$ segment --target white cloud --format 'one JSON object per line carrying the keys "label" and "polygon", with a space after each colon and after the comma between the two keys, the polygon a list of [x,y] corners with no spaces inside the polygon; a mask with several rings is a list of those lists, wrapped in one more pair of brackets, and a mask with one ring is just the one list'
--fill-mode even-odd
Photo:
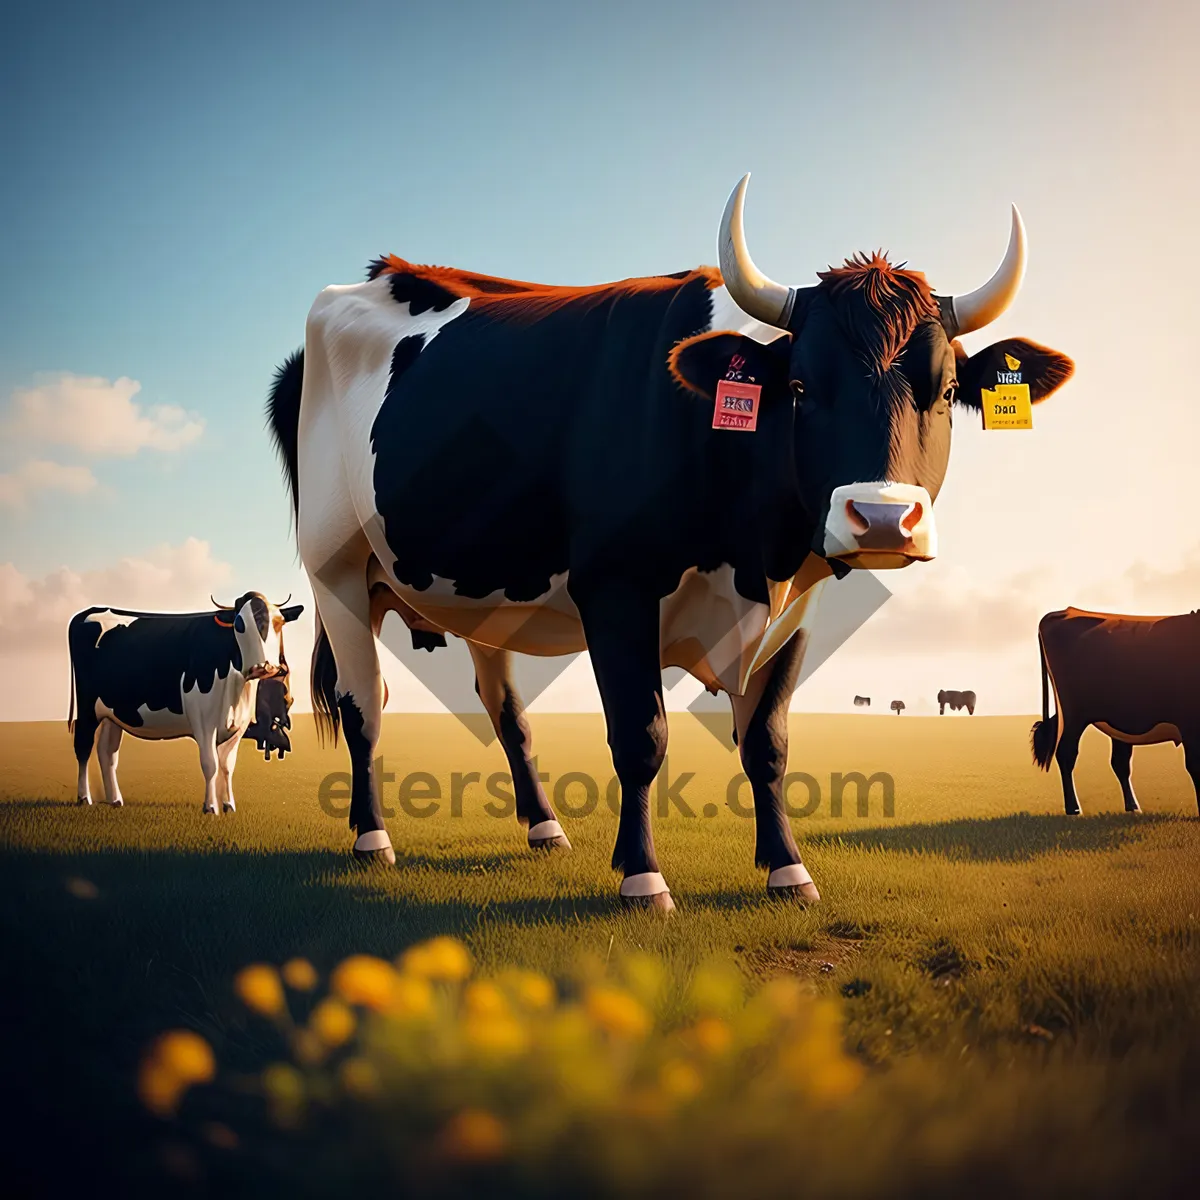
{"label": "white cloud", "polygon": [[64,566],[40,578],[30,578],[10,563],[0,564],[0,652],[26,654],[60,648],[65,659],[65,628],[71,616],[79,610],[96,604],[124,608],[171,611],[184,611],[211,608],[208,592],[226,590],[232,573],[229,565],[214,558],[208,542],[190,537],[179,546],[160,545],[141,557],[127,557],[108,567],[78,573]]}
{"label": "white cloud", "polygon": [[145,448],[172,453],[196,441],[202,435],[205,420],[174,405],[141,406],[134,399],[142,389],[139,382],[124,376],[112,382],[103,378],[62,373],[41,378],[33,387],[16,389],[11,398],[10,411],[4,422],[6,435],[34,443],[69,446],[91,457],[128,457]]}
{"label": "white cloud", "polygon": [[97,485],[97,480],[91,470],[85,466],[67,465],[47,460],[33,459],[20,464],[16,469],[9,472],[0,473],[0,506],[19,509],[24,507],[33,496],[39,493],[57,491],[80,495],[93,490]]}

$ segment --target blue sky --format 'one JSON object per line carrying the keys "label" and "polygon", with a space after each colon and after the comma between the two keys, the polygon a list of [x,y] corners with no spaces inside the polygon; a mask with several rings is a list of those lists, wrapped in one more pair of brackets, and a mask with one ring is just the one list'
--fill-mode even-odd
{"label": "blue sky", "polygon": [[[1137,505],[1179,506],[1191,487],[1179,449],[1200,434],[1190,385],[1180,393],[1197,322],[1195,218],[1200,209],[1194,52],[1200,20],[1192,3],[935,3],[478,4],[28,5],[10,15],[0,57],[6,185],[0,194],[0,415],[11,410],[13,393],[62,374],[139,381],[136,404],[173,406],[204,421],[200,437],[117,456],[5,434],[0,473],[33,456],[91,471],[98,485],[82,494],[52,487],[1,514],[0,561],[27,580],[67,567],[82,573],[192,537],[207,541],[230,586],[288,590],[297,579],[286,497],[263,427],[262,404],[274,365],[302,341],[305,312],[322,285],[353,281],[379,252],[550,282],[588,282],[712,263],[718,217],[730,188],[746,169],[755,172],[746,217],[755,258],[772,276],[800,283],[850,251],[882,245],[926,272],[940,290],[966,290],[988,276],[1004,248],[1009,201],[1021,203],[1033,248],[1024,294],[998,333],[1024,333],[1073,353],[1096,400],[1063,399],[1031,457],[1001,464],[993,441],[965,437],[944,499],[946,532],[959,535],[956,562],[981,588],[1056,554],[1081,581],[1099,577],[1105,541],[1086,519],[1079,536],[997,560],[1000,532],[1048,503],[1072,506],[1090,475],[1076,451],[1081,420],[1115,492],[1126,543],[1113,568],[1144,559],[1163,571],[1191,544],[1147,528]],[[1154,421],[1121,416],[1132,384],[1153,393]],[[993,510],[996,488],[1029,473],[1007,522]],[[1103,433],[1121,429],[1122,477],[1102,460]],[[969,497],[975,478],[993,494]]]}

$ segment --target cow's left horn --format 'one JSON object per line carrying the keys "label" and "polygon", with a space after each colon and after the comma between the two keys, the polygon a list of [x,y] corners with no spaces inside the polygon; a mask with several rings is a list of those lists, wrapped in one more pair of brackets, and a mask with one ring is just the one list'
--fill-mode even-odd
{"label": "cow's left horn", "polygon": [[217,610],[224,611],[233,611],[233,605],[223,605],[216,601],[214,597],[210,594],[210,599]]}
{"label": "cow's left horn", "polygon": [[746,246],[743,224],[744,198],[750,176],[748,172],[731,193],[723,214],[718,239],[719,266],[725,284],[735,303],[749,315],[771,326],[786,328],[795,300],[795,289],[777,283],[765,276],[755,265]]}
{"label": "cow's left horn", "polygon": [[980,288],[967,294],[952,297],[949,302],[953,312],[955,328],[949,332],[954,336],[964,335],[980,329],[997,319],[1011,304],[1019,291],[1025,270],[1027,253],[1025,228],[1019,211],[1014,203],[1012,207],[1012,219],[1009,243],[1003,260],[990,280]]}
{"label": "cow's left horn", "polygon": [[292,597],[292,593],[289,593],[287,598],[282,602],[281,602],[275,606],[281,609],[287,605]]}

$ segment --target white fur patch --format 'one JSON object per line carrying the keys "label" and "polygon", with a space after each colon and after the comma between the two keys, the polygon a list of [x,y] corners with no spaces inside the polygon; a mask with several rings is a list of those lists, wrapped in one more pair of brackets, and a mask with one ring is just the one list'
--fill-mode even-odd
{"label": "white fur patch", "polygon": [[359,836],[354,845],[354,851],[373,852],[379,850],[391,848],[391,844],[389,836],[385,830],[373,830]]}
{"label": "white fur patch", "polygon": [[96,638],[97,646],[106,633],[117,627],[129,626],[137,620],[136,616],[116,613],[111,610],[106,610],[102,612],[95,613],[88,617],[85,623],[95,623],[100,626],[100,632]]}
{"label": "white fur patch", "polygon": [[812,878],[804,864],[798,863],[775,869],[770,873],[767,883],[768,888],[775,888],[799,886],[813,882]]}
{"label": "white fur patch", "polygon": [[528,833],[528,840],[530,844],[549,840],[566,836],[558,820],[547,820],[529,828]]}
{"label": "white fur patch", "polygon": [[658,872],[648,872],[627,877],[621,883],[619,893],[622,897],[643,897],[659,895],[670,891],[662,874]]}

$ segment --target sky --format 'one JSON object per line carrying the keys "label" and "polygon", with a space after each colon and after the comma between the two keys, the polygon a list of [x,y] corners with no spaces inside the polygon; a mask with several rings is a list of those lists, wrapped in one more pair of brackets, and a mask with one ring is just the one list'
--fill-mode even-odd
{"label": "sky", "polygon": [[[748,169],[747,237],[761,268],[799,286],[853,251],[883,246],[950,294],[978,286],[1003,255],[1012,200],[1024,213],[1031,254],[1022,295],[999,322],[966,340],[972,351],[1006,335],[1028,336],[1073,356],[1076,378],[1036,412],[1033,432],[984,432],[962,413],[939,505],[939,560],[882,577],[893,598],[800,688],[794,709],[845,711],[855,693],[905,698],[911,712],[929,711],[938,687],[975,688],[982,712],[1031,712],[1039,705],[1036,617],[1066,604],[1163,613],[1200,607],[1200,530],[1192,522],[1200,429],[1193,367],[1200,316],[1200,79],[1191,56],[1200,39],[1200,7],[1190,3],[707,3],[483,3],[284,5],[29,4],[12,10],[0,48],[0,147],[8,180],[0,199],[0,673],[24,681],[0,695],[0,719],[61,718],[67,703],[66,619],[87,603],[186,610],[251,588],[308,599],[289,526],[289,504],[262,421],[272,369],[302,341],[305,313],[322,286],[358,281],[368,260],[383,253],[551,283],[589,283],[713,263],[718,221],[729,190]],[[533,709],[598,707],[584,657],[539,698]],[[438,707],[428,693],[388,658],[391,709]],[[306,663],[311,609],[293,635],[288,658]]]}

